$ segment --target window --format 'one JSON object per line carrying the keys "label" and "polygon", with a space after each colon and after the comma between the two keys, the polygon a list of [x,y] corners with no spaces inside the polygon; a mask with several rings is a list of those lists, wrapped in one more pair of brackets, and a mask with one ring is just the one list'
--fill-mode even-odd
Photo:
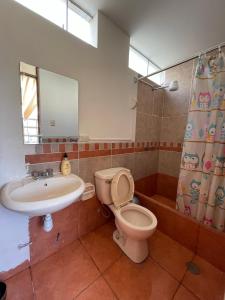
{"label": "window", "polygon": [[96,47],[97,43],[92,36],[92,26],[94,26],[91,21],[92,21],[92,16],[85,12],[73,2],[73,0],[14,0],[19,3],[50,21],[60,27],[86,42]]}
{"label": "window", "polygon": [[[132,47],[130,45],[129,52],[129,68],[130,68],[139,74],[143,76],[145,76],[151,73],[153,73],[161,69],[155,65],[147,58],[138,51]],[[161,72],[157,74],[149,77],[147,78],[149,79],[159,85],[160,85],[163,83],[164,79],[164,72]]]}
{"label": "window", "polygon": [[92,44],[91,28],[90,23],[91,19],[89,17],[88,20],[77,13],[77,8],[73,3],[69,1],[68,10],[68,32],[69,32],[74,35],[90,44]]}

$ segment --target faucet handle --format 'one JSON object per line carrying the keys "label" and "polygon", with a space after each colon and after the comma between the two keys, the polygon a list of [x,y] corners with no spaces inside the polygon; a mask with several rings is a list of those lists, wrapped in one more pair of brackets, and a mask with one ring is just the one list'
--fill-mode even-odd
{"label": "faucet handle", "polygon": [[51,168],[47,168],[46,171],[48,176],[52,177],[53,175],[53,169]]}
{"label": "faucet handle", "polygon": [[34,171],[31,172],[31,176],[35,179],[37,179],[40,175],[39,171],[34,170]]}

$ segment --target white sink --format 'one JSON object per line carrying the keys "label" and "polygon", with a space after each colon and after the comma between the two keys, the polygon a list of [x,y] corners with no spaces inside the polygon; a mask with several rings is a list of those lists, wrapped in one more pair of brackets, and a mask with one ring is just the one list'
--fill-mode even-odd
{"label": "white sink", "polygon": [[74,174],[71,174],[67,176],[57,175],[51,178],[41,179],[35,180],[29,177],[23,179],[19,181],[13,181],[4,186],[1,193],[2,204],[7,208],[11,210],[23,213],[30,216],[41,216],[50,214],[60,210],[68,206],[74,202],[79,200],[79,198],[84,191],[85,185],[82,179]]}

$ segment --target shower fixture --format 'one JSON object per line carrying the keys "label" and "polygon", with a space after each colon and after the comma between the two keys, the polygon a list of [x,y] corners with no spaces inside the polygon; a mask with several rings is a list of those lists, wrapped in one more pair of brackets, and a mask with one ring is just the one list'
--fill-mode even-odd
{"label": "shower fixture", "polygon": [[174,80],[169,83],[170,84],[162,85],[163,86],[153,88],[153,90],[164,89],[168,89],[170,91],[177,91],[179,89],[179,85],[177,80]]}
{"label": "shower fixture", "polygon": [[159,86],[160,85],[153,85],[150,81],[146,81],[146,80],[135,77],[134,78],[134,83],[138,83],[138,81],[145,83],[145,84],[150,86],[152,89],[152,91],[160,89],[167,89],[167,87],[169,91],[177,91],[179,89],[179,85],[177,80],[174,80],[170,82],[167,84],[165,84],[165,83]]}

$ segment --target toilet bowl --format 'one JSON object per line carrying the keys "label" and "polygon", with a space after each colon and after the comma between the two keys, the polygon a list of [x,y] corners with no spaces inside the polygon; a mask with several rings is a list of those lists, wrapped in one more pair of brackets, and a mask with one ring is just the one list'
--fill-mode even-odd
{"label": "toilet bowl", "polygon": [[139,263],[143,261],[148,255],[148,245],[147,240],[155,231],[157,224],[157,220],[154,214],[149,210],[137,204],[131,203],[134,193],[134,182],[130,170],[123,168],[112,168],[95,172],[96,191],[99,200],[104,204],[108,205],[115,217],[115,222],[117,229],[113,234],[113,239],[128,257],[134,262]]}

